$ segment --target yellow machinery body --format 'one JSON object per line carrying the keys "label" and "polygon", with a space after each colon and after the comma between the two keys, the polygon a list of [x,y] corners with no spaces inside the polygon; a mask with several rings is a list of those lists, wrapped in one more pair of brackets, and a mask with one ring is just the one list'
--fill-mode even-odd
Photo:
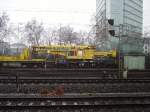
{"label": "yellow machinery body", "polygon": [[97,57],[105,57],[116,58],[117,57],[117,53],[116,50],[111,50],[113,51],[107,51],[109,52],[104,51],[106,52],[101,51],[97,51],[93,54]]}
{"label": "yellow machinery body", "polygon": [[29,58],[30,52],[28,48],[25,48],[21,54],[17,55],[12,55],[14,56],[10,55],[1,55],[0,57],[0,61],[20,61],[29,60]]}
{"label": "yellow machinery body", "polygon": [[34,53],[35,52],[39,54],[44,53],[56,55],[59,55],[64,56],[66,60],[91,60],[93,57],[95,51],[95,47],[93,46],[80,46],[64,45],[57,45],[55,46],[33,46],[32,48]]}
{"label": "yellow machinery body", "polygon": [[117,57],[117,53],[116,50],[114,50],[106,52],[100,51],[96,51],[96,50],[95,46],[90,46],[82,45],[84,46],[78,45],[80,46],[64,45],[53,45],[49,46],[32,46],[32,52],[34,53],[41,54],[45,53],[47,54],[60,55],[65,57],[65,59],[70,60],[91,60],[95,57],[108,57],[115,58]]}
{"label": "yellow machinery body", "polygon": [[[71,45],[51,45],[49,46],[33,46],[30,48],[25,48],[21,54],[16,56],[9,56],[1,55],[0,57],[0,61],[47,61],[47,57],[51,55],[56,56],[62,57],[66,60],[74,60],[72,61],[81,60],[93,60],[96,56],[97,58],[101,57],[105,57],[116,58],[117,56],[116,50],[114,50],[106,52],[100,51],[96,51],[96,50],[95,46],[81,45],[75,45],[77,46]],[[36,58],[32,56],[36,54],[37,55],[45,55],[45,57],[43,58]]]}

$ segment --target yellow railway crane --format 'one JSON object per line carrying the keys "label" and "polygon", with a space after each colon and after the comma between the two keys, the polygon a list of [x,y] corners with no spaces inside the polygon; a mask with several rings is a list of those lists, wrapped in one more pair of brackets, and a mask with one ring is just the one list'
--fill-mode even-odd
{"label": "yellow railway crane", "polygon": [[103,63],[111,61],[108,59],[116,59],[117,55],[116,51],[114,50],[106,52],[101,51],[97,51],[95,46],[81,45],[50,45],[48,46],[32,46],[31,48],[27,48],[23,49],[22,53],[18,55],[12,56],[4,55],[0,56],[0,63],[4,65],[8,65],[12,64],[14,65],[16,64],[20,66],[36,65],[43,66],[45,62],[47,62],[52,63],[50,62],[57,63],[63,62],[79,64],[81,63],[82,65],[88,63],[88,65],[102,61],[102,59],[106,58],[105,59],[105,62]]}

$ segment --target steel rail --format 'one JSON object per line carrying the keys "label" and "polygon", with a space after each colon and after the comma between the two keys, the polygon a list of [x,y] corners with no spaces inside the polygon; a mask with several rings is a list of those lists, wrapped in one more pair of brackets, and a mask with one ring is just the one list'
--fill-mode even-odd
{"label": "steel rail", "polygon": [[30,83],[34,84],[34,83],[36,84],[41,83],[45,84],[43,83],[51,83],[49,84],[54,83],[92,83],[90,84],[94,83],[98,84],[105,83],[112,83],[110,84],[119,83],[117,84],[122,83],[126,84],[129,83],[134,83],[132,84],[137,83],[141,84],[146,83],[144,84],[149,83],[150,83],[150,79],[105,79],[98,77],[16,77],[18,78],[14,77],[2,77],[4,78],[0,78],[0,82],[1,84],[14,83],[22,84],[25,83],[30,84]]}
{"label": "steel rail", "polygon": [[126,109],[129,106],[146,106],[150,105],[150,95],[138,94],[137,95],[135,94],[129,95],[131,94],[120,94],[122,95],[117,94],[118,96],[111,94],[106,94],[108,95],[103,94],[101,97],[100,94],[96,96],[75,96],[67,97],[69,96],[63,97],[29,97],[27,96],[23,98],[24,97],[0,97],[0,108],[6,107],[10,108],[9,107],[13,108],[18,107],[23,107],[21,108],[28,107],[26,108],[30,107],[37,108],[38,106],[43,107],[49,107],[47,108],[54,107],[79,107],[86,106],[86,107],[90,106],[95,107],[100,106],[104,107],[103,106],[109,107],[110,106],[122,106],[126,105]]}

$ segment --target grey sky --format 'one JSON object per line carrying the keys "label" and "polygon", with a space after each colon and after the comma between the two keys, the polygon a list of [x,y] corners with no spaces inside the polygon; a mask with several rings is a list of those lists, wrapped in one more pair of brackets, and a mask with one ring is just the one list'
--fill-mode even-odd
{"label": "grey sky", "polygon": [[[24,23],[34,18],[39,19],[37,20],[42,21],[46,24],[48,24],[52,26],[55,25],[57,26],[61,24],[67,25],[71,25],[79,29],[86,29],[90,23],[91,17],[95,12],[96,0],[0,0],[0,12],[5,11],[10,15],[11,22],[16,23]],[[149,26],[150,26],[150,8],[149,3],[150,5],[150,0],[144,0],[144,15],[143,13],[144,19],[144,27]]]}
{"label": "grey sky", "polygon": [[87,26],[90,22],[92,14],[95,12],[95,2],[92,2],[95,0],[0,0],[0,8],[1,12],[3,11],[7,11],[7,12],[10,16],[12,22],[15,23],[19,23],[17,22],[23,23],[27,22],[27,21],[32,19],[35,18],[39,21],[43,21],[46,24],[48,24],[52,26],[55,25],[57,26],[61,24],[64,25],[72,25],[77,28],[82,29],[87,29],[88,26]]}
{"label": "grey sky", "polygon": [[144,0],[144,5],[143,12],[144,10],[143,16],[144,20],[143,21],[144,27],[150,27],[150,0]]}

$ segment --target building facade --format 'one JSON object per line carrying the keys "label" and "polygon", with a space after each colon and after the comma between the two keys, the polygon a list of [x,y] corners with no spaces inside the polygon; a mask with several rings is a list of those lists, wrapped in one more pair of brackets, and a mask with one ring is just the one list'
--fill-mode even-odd
{"label": "building facade", "polygon": [[100,25],[104,24],[104,21],[108,19],[114,19],[115,23],[115,25],[123,24],[126,28],[127,30],[131,30],[131,29],[135,31],[135,32],[142,33],[143,21],[143,0],[96,0],[96,11],[97,23]]}
{"label": "building facade", "polygon": [[[140,37],[142,36],[143,26],[143,0],[96,0],[96,18],[97,24],[99,27],[99,29],[97,29],[97,32],[101,32],[104,28],[105,30],[106,31],[102,33],[108,33],[107,29],[106,28],[108,23],[107,22],[108,19],[114,19],[114,24],[117,26],[121,24],[123,25],[122,32],[123,35],[127,35],[129,37]],[[103,38],[105,38],[104,36]]]}

